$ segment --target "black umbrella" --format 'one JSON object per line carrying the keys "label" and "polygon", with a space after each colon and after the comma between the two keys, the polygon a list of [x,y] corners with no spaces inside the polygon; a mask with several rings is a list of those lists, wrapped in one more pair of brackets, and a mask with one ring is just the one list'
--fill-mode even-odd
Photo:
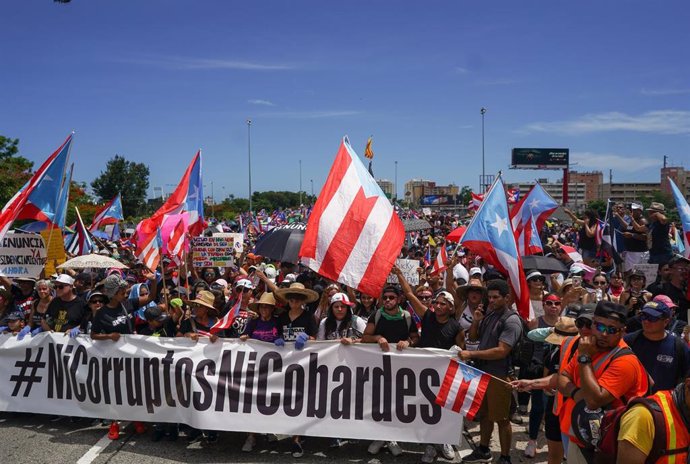
{"label": "black umbrella", "polygon": [[522,257],[523,270],[538,270],[543,273],[549,274],[553,273],[568,272],[568,268],[562,262],[555,258],[548,256],[532,255]]}
{"label": "black umbrella", "polygon": [[276,260],[294,263],[298,263],[299,259],[298,254],[305,235],[306,225],[302,223],[293,223],[279,226],[271,230],[257,240],[253,253]]}

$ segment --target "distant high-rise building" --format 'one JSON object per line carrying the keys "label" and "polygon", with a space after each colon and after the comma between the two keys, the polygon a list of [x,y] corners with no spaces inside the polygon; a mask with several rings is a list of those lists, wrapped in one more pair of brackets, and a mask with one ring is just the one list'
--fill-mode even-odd
{"label": "distant high-rise building", "polygon": [[385,195],[390,199],[392,199],[393,198],[394,186],[393,182],[389,180],[385,179],[378,179],[376,181],[379,186],[382,190]]}
{"label": "distant high-rise building", "polygon": [[428,196],[449,196],[456,197],[459,193],[459,188],[457,185],[451,184],[443,186],[437,185],[435,181],[419,179],[412,179],[405,183],[405,199],[413,204],[420,204],[423,197]]}
{"label": "distant high-rise building", "polygon": [[662,167],[660,172],[661,182],[660,186],[663,193],[669,196],[672,196],[672,194],[668,178],[671,178],[686,198],[690,198],[690,194],[689,190],[690,186],[690,172],[682,167]]}

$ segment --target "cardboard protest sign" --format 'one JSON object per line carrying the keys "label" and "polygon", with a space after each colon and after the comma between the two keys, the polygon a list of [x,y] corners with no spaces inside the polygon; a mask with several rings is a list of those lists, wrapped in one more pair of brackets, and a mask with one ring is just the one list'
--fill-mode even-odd
{"label": "cardboard protest sign", "polygon": [[45,267],[45,276],[49,276],[56,273],[57,271],[56,267],[62,264],[66,261],[66,256],[63,236],[61,229],[52,229],[48,230],[43,230],[41,234],[47,249],[47,257]]}
{"label": "cardboard protest sign", "polygon": [[234,243],[234,253],[241,254],[244,250],[244,234],[240,233],[214,233],[212,237],[229,237],[233,239]]}
{"label": "cardboard protest sign", "polygon": [[651,264],[645,263],[643,264],[637,264],[633,266],[633,270],[641,270],[645,274],[647,285],[648,285],[654,282],[657,276],[659,264]]}
{"label": "cardboard protest sign", "polygon": [[42,271],[46,263],[47,252],[45,244],[42,236],[38,234],[20,233],[9,233],[4,236],[0,249],[0,275],[12,278],[22,277],[39,278]]}
{"label": "cardboard protest sign", "polygon": [[230,236],[234,234],[223,234],[223,236],[218,235],[210,237],[194,237],[192,240],[192,258],[194,267],[229,267],[233,265],[234,260],[233,256],[234,252],[234,237]]}
{"label": "cardboard protest sign", "polygon": [[[403,275],[409,284],[414,287],[414,286],[419,285],[419,275],[417,271],[419,267],[419,260],[402,259],[396,259],[396,266],[401,270]],[[399,279],[393,273],[388,276],[387,282],[397,284]]]}

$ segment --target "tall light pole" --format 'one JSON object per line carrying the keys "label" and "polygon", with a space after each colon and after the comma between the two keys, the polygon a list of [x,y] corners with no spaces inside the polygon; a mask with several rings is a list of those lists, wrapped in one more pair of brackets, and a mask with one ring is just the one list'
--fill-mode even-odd
{"label": "tall light pole", "polygon": [[252,211],[252,197],[251,174],[251,124],[252,122],[250,118],[246,120],[248,132],[248,177],[249,199],[249,208],[250,214]]}
{"label": "tall light pole", "polygon": [[310,179],[311,187],[311,192],[312,200],[314,200],[314,190],[313,179]]}
{"label": "tall light pole", "polygon": [[303,161],[299,160],[299,197],[300,207],[302,204],[302,162]]}
{"label": "tall light pole", "polygon": [[215,206],[214,187],[214,183],[215,182],[211,181],[211,188],[212,192],[211,197],[212,205],[211,203],[212,209],[212,215],[215,219]]}
{"label": "tall light pole", "polygon": [[394,189],[394,201],[397,202],[397,172],[398,162],[397,160],[393,163],[395,163],[395,170]]}
{"label": "tall light pole", "polygon": [[482,175],[480,183],[480,189],[481,193],[484,193],[485,183],[486,185],[485,170],[485,147],[484,124],[484,116],[486,112],[486,108],[482,107],[480,111],[482,120]]}

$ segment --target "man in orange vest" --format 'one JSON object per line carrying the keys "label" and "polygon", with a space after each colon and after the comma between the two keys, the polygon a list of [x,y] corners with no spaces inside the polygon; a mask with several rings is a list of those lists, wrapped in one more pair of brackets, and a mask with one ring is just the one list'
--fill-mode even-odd
{"label": "man in orange vest", "polygon": [[[576,405],[572,411],[580,409],[595,411],[601,408],[613,408],[624,405],[630,399],[637,396],[643,396],[648,392],[649,386],[647,374],[638,359],[622,339],[628,312],[624,306],[606,301],[602,301],[597,304],[592,322],[593,336],[581,336],[578,346],[578,356],[574,357],[567,365],[561,367],[559,374],[558,387],[560,393],[573,400]],[[587,445],[578,438],[571,423],[568,433],[570,440],[567,455],[568,464],[587,464],[591,457]],[[578,408],[578,403],[583,403],[582,407]]]}
{"label": "man in orange vest", "polygon": [[[655,418],[652,412],[647,406],[640,404],[634,405],[621,416],[618,437],[618,443],[617,464],[642,464],[646,462],[653,462],[659,464],[685,464],[688,459],[688,449],[690,442],[690,378],[686,378],[684,382],[680,384],[673,390],[666,390],[660,391],[647,398],[654,401],[660,410],[663,418],[663,426]],[[657,426],[664,428],[658,431]]]}

